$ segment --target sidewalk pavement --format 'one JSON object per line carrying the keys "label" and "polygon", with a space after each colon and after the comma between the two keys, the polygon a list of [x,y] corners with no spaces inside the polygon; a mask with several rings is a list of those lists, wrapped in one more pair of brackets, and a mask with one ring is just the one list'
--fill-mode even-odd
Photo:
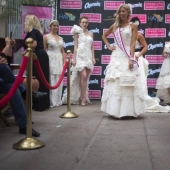
{"label": "sidewalk pavement", "polygon": [[34,129],[41,133],[41,137],[37,138],[41,141],[45,143],[45,147],[35,150],[15,150],[12,146],[21,139],[25,138],[25,136],[18,133],[18,128],[13,118],[7,119],[10,121],[11,127],[4,128],[0,127],[0,170],[170,170],[170,113],[147,113],[136,119],[132,118],[126,118],[118,120],[108,116],[100,110],[101,101],[91,101],[94,103],[85,107],[81,107],[80,105],[72,105],[72,111],[76,113],[80,117],[72,119],[61,119],[59,116],[66,111],[67,106],[65,105],[41,112],[33,112]]}

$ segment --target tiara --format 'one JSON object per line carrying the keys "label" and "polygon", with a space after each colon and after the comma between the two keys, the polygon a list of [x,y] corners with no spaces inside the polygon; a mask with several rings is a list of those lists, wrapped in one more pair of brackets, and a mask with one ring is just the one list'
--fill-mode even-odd
{"label": "tiara", "polygon": [[58,24],[60,23],[56,20],[52,20],[51,22],[50,20],[50,27],[53,23],[57,22]]}

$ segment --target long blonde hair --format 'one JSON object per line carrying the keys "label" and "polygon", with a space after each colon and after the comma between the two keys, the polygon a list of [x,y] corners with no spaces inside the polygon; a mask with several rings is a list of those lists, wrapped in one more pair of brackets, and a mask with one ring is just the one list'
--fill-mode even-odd
{"label": "long blonde hair", "polygon": [[118,8],[116,12],[116,17],[115,22],[114,26],[115,24],[114,30],[115,32],[117,28],[121,26],[122,22],[119,16],[120,9],[122,8],[122,7],[126,9],[129,14],[128,19],[129,21],[131,14],[131,10],[129,5],[127,4],[121,4]]}
{"label": "long blonde hair", "polygon": [[35,15],[26,15],[25,20],[25,28],[24,29],[27,34],[30,30],[30,29],[34,28],[38,30],[42,33],[44,32],[42,31],[40,23],[38,19]]}

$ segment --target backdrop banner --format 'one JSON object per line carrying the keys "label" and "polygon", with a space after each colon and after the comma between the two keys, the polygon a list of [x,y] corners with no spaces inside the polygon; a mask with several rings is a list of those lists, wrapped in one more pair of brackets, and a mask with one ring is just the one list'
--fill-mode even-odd
{"label": "backdrop banner", "polygon": [[[63,37],[64,41],[64,45],[65,51],[70,50],[73,52],[74,42],[71,34],[70,33],[71,28],[75,24],[79,25],[79,20],[80,16],[87,16],[90,22],[88,28],[89,31],[93,32],[94,36],[94,43],[95,55],[97,63],[94,68],[89,84],[89,97],[92,99],[101,99],[102,90],[104,85],[104,79],[106,71],[106,67],[110,60],[111,53],[102,41],[101,37],[104,32],[113,24],[113,15],[116,11],[119,5],[125,3],[131,4],[133,11],[132,17],[136,16],[140,18],[141,24],[139,30],[144,36],[148,44],[148,50],[144,57],[148,60],[149,64],[149,69],[147,82],[149,95],[153,96],[156,92],[155,87],[157,78],[159,74],[163,60],[162,54],[164,45],[170,38],[170,0],[162,1],[157,1],[149,0],[151,1],[135,0],[122,0],[118,1],[110,0],[58,0],[57,14],[57,18],[60,24],[59,29],[59,35]],[[114,45],[113,35],[110,35],[108,38],[110,44]],[[64,79],[64,84],[66,87],[66,76]]]}
{"label": "backdrop banner", "polygon": [[29,6],[26,5],[22,6],[22,37],[24,40],[26,33],[25,35],[24,28],[24,24],[26,15],[34,15],[39,19],[43,33],[44,34],[45,34],[49,33],[50,29],[49,31],[49,23],[52,19],[52,7],[46,6]]}

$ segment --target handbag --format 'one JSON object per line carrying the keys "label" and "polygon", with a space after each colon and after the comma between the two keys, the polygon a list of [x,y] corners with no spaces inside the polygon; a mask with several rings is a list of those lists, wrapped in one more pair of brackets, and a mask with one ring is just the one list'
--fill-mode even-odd
{"label": "handbag", "polygon": [[136,76],[134,75],[121,75],[120,78],[120,86],[125,86],[134,87],[135,85],[136,80]]}

